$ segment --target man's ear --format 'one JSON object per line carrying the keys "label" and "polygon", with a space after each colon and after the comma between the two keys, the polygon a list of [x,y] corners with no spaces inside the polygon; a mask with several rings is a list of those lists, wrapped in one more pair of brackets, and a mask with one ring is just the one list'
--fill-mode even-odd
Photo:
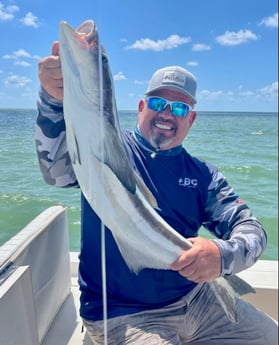
{"label": "man's ear", "polygon": [[144,108],[145,104],[145,101],[142,99],[141,99],[138,104],[138,112],[142,112]]}
{"label": "man's ear", "polygon": [[191,111],[189,115],[190,116],[189,121],[190,126],[192,126],[196,119],[197,115],[196,111]]}

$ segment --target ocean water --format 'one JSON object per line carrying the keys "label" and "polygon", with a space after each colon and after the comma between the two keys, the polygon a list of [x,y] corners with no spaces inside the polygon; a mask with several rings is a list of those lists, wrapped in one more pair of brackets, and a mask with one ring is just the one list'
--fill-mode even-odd
{"label": "ocean water", "polygon": [[[198,112],[198,117],[183,145],[192,154],[207,160],[219,167],[239,195],[250,207],[254,215],[263,223],[268,235],[268,246],[261,259],[278,260],[278,113]],[[60,204],[67,206],[70,238],[70,250],[79,251],[80,229],[80,193],[78,189],[61,189],[49,186],[43,182],[38,165],[34,141],[34,126],[36,115],[36,109],[0,109],[0,245],[19,231],[37,215],[49,206]],[[123,128],[131,129],[135,126],[137,118],[136,112],[130,111],[120,111],[120,121]]]}

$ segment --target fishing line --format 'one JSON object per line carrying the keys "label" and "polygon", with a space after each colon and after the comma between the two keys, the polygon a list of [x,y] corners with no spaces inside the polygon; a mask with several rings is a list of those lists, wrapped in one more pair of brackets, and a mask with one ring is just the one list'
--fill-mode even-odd
{"label": "fishing line", "polygon": [[[103,313],[103,317],[104,339],[104,345],[108,344],[107,319],[107,290],[106,267],[106,252],[105,229],[105,225],[101,219],[101,261],[102,283],[102,291]],[[103,75],[102,52],[102,45],[100,41],[100,36],[97,42],[99,42],[98,47],[98,55],[99,77],[99,105],[100,103],[99,115],[101,120],[100,123],[100,135],[103,140],[100,141],[103,143],[105,142],[104,137],[104,116],[103,111],[104,107],[103,86]],[[105,153],[104,143],[100,148],[101,160],[104,163]],[[101,179],[102,187],[104,184],[104,169],[102,168],[101,171]],[[106,203],[102,202],[102,206]],[[101,12],[98,16],[101,17]],[[102,167],[105,166],[102,163]],[[101,6],[99,3],[99,8]]]}

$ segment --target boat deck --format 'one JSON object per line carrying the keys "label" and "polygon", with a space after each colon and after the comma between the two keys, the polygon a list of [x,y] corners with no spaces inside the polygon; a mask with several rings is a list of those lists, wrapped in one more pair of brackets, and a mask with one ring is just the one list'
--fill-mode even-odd
{"label": "boat deck", "polygon": [[[78,258],[77,253],[71,253],[72,275],[72,284],[71,293],[68,299],[66,300],[58,314],[55,321],[50,329],[46,338],[42,345],[64,344],[73,345],[81,344],[86,345],[92,345],[90,340],[85,331],[82,334],[82,323],[78,314],[79,302],[79,290],[77,280],[77,276]],[[277,282],[278,280],[277,261],[258,261],[254,266],[244,272],[240,273],[239,276],[246,280],[249,283],[256,289],[256,294],[250,294],[243,296],[243,298],[262,310],[263,310],[275,319],[278,320],[278,287]]]}
{"label": "boat deck", "polygon": [[72,283],[71,292],[69,296],[63,304],[49,330],[42,344],[43,345],[51,345],[55,344],[64,345],[92,345],[92,342],[87,334],[85,328],[83,331],[82,325],[82,321],[79,315],[79,289],[78,284],[76,278],[72,278]]}

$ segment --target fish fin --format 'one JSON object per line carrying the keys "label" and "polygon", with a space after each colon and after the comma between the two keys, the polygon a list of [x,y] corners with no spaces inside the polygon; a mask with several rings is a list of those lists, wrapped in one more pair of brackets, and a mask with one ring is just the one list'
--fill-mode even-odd
{"label": "fish fin", "polygon": [[[115,130],[111,126],[108,130],[109,135],[104,142],[104,157],[103,161],[113,172],[117,177],[122,184],[130,193],[135,194],[136,190],[136,181],[133,169],[131,167],[127,157],[126,152],[120,139]],[[121,159],[114,158],[121,156]],[[100,161],[103,160],[99,157]]]}
{"label": "fish fin", "polygon": [[[134,195],[136,191],[136,184],[139,189],[145,198],[154,209],[158,206],[157,201],[142,179],[130,165],[127,158],[126,152],[121,142],[115,132],[111,132],[112,134],[110,138],[110,141],[105,143],[105,157],[104,161],[112,170],[123,185],[127,189]],[[119,156],[122,150],[122,160],[115,160],[113,152],[117,151]]]}
{"label": "fish fin", "polygon": [[72,127],[68,124],[66,133],[67,137],[67,145],[71,147],[72,148],[69,152],[71,160],[72,163],[81,165],[80,150],[79,151],[78,141],[76,137],[75,133]]}
{"label": "fish fin", "polygon": [[145,198],[153,208],[157,208],[158,206],[156,198],[154,196],[148,188],[140,176],[135,172],[134,174],[135,176],[137,185],[139,189]]}
{"label": "fish fin", "polygon": [[226,276],[224,277],[236,293],[240,296],[250,293],[256,293],[255,289],[248,283],[244,280],[236,275],[231,275],[233,276]]}
{"label": "fish fin", "polygon": [[235,297],[233,289],[231,287],[226,280],[221,277],[210,282],[209,284],[221,306],[226,314],[227,318],[233,323],[236,323],[237,321],[236,309],[235,304]]}

